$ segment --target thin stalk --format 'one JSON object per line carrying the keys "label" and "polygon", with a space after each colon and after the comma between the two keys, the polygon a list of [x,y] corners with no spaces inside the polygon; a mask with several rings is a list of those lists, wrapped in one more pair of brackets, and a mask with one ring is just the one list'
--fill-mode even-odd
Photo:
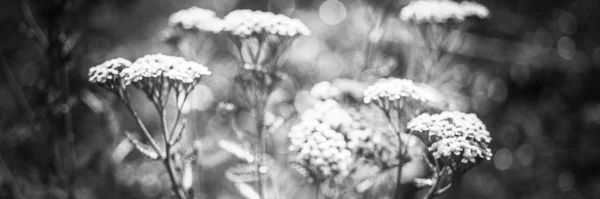
{"label": "thin stalk", "polygon": [[9,67],[6,59],[3,52],[0,49],[0,65],[2,66],[2,70],[5,75],[5,77],[9,84],[9,86],[14,94],[15,97],[17,102],[21,108],[22,108],[25,113],[26,118],[30,121],[33,121],[35,117],[33,110],[29,104],[20,87]]}
{"label": "thin stalk", "polygon": [[175,105],[177,110],[176,112],[176,116],[171,130],[169,135],[169,142],[173,139],[178,122],[179,123],[182,111],[181,111],[184,105],[188,95],[185,92],[184,94],[181,107],[180,105],[179,107],[179,97],[180,93],[176,91],[175,93],[176,99]]}
{"label": "thin stalk", "polygon": [[433,186],[431,187],[427,193],[423,198],[424,199],[430,199],[434,197],[435,190],[436,190],[439,185],[439,180],[437,176],[439,174],[435,173],[436,177],[434,177],[434,181],[435,181]]}
{"label": "thin stalk", "polygon": [[163,130],[163,136],[165,140],[166,156],[166,157],[163,161],[163,163],[167,169],[167,171],[170,177],[172,184],[172,188],[174,192],[175,192],[179,199],[186,199],[186,197],[185,193],[181,188],[179,184],[179,180],[174,167],[173,168],[171,149],[172,145],[168,142],[168,129],[166,123],[166,109],[163,108],[160,113],[162,130]]}
{"label": "thin stalk", "polygon": [[315,199],[319,199],[321,198],[320,189],[321,183],[316,183],[315,192]]}
{"label": "thin stalk", "polygon": [[449,183],[449,184],[442,188],[438,188],[434,195],[434,196],[438,196],[444,193],[451,188],[452,184],[453,183]]}
{"label": "thin stalk", "polygon": [[135,110],[130,102],[129,97],[126,93],[124,96],[126,99],[123,100],[126,106],[129,111],[134,117],[135,120],[139,127],[142,131],[144,135],[151,144],[153,148],[157,153],[160,159],[161,159],[165,158],[160,148],[147,129],[144,124],[141,120],[138,114]]}
{"label": "thin stalk", "polygon": [[255,109],[256,117],[256,122],[258,138],[258,152],[257,171],[258,179],[257,184],[258,182],[259,197],[264,198],[263,186],[262,179],[262,175],[260,169],[262,167],[263,155],[263,131],[262,114],[262,110],[260,109],[260,105],[257,104]]}
{"label": "thin stalk", "polygon": [[34,35],[41,48],[44,49],[49,45],[48,37],[47,36],[41,28],[37,22],[37,21],[31,10],[31,8],[29,4],[29,0],[26,0],[21,2],[21,10],[26,21],[31,29],[34,31]]}
{"label": "thin stalk", "polygon": [[[391,4],[395,1],[386,1],[384,2],[383,2],[379,5],[383,10],[380,17],[377,21],[371,28],[369,32],[366,36],[364,43],[364,50],[365,54],[364,57],[364,61],[362,71],[364,71],[368,69],[370,64],[371,64],[371,60],[373,52],[373,46],[370,40],[371,35],[375,33],[376,30],[380,30],[384,23],[386,22],[387,16],[391,11],[393,7]],[[375,41],[376,45],[374,46],[377,46],[381,44],[381,40],[385,31],[386,30],[382,30],[381,37],[377,38],[377,41]]]}
{"label": "thin stalk", "polygon": [[396,180],[397,181],[396,188],[394,192],[394,198],[398,199],[399,197],[400,199],[401,191],[400,192],[401,188],[402,168],[403,164],[402,159],[403,157],[402,152],[403,154],[402,147],[403,143],[402,142],[401,133],[398,127],[399,126],[394,125],[392,118],[391,120],[390,112],[388,111],[384,111],[386,116],[386,117],[392,126],[397,135],[399,144],[398,159],[397,171]]}
{"label": "thin stalk", "polygon": [[434,159],[435,163],[435,165],[434,166],[428,158],[427,155],[423,155],[423,158],[426,162],[432,171],[434,176],[433,177],[434,183],[423,198],[424,199],[430,199],[437,195],[437,191],[439,184],[441,180],[440,176],[445,170],[446,169],[439,170],[439,163],[437,159]]}

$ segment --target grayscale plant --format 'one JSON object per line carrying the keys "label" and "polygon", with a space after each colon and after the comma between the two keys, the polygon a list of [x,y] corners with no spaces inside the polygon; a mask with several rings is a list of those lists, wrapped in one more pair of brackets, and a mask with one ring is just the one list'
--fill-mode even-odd
{"label": "grayscale plant", "polygon": [[442,194],[452,186],[452,182],[461,177],[463,173],[467,171],[482,160],[491,160],[492,153],[488,146],[491,140],[490,133],[487,131],[485,126],[476,115],[459,112],[443,112],[439,114],[423,114],[416,117],[408,123],[408,127],[409,131],[414,132],[428,147],[428,153],[422,157],[428,164],[432,173],[432,177],[427,179],[418,179],[414,182],[422,187],[430,186],[430,189],[425,197],[427,199]]}
{"label": "grayscale plant", "polygon": [[[89,74],[89,81],[97,84],[118,96],[132,114],[143,134],[150,145],[145,144],[127,131],[126,136],[139,152],[152,160],[162,161],[170,177],[173,191],[181,199],[189,197],[193,176],[191,163],[197,159],[196,153],[182,153],[179,146],[186,128],[186,122],[181,117],[183,105],[189,95],[202,78],[211,74],[207,67],[193,62],[187,61],[183,58],[158,54],[144,56],[133,62],[120,58],[109,60],[90,69]],[[134,107],[128,91],[126,89],[129,85],[143,92],[152,103],[156,109],[161,122],[161,132],[165,146],[161,147],[145,126]],[[174,99],[175,106],[175,119],[169,125],[167,121],[168,104]]]}

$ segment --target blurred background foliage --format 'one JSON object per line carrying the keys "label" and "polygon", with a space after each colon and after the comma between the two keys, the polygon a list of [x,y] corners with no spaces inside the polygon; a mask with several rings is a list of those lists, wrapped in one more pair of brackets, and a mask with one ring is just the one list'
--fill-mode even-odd
{"label": "blurred background foliage", "polygon": [[[312,106],[307,89],[320,81],[344,78],[372,82],[382,76],[403,77],[416,51],[410,46],[415,39],[410,26],[398,20],[399,7],[407,1],[398,1],[387,7],[377,6],[386,0],[177,0],[68,0],[64,9],[55,7],[63,0],[5,0],[0,3],[0,64],[2,68],[0,83],[0,198],[160,198],[169,193],[170,181],[159,163],[145,161],[141,154],[134,151],[122,132],[136,130],[133,120],[115,96],[87,82],[87,72],[90,67],[111,58],[120,57],[132,60],[149,53],[175,54],[205,64],[215,73],[196,88],[186,108],[189,127],[188,143],[201,139],[203,158],[198,187],[203,193],[199,198],[240,198],[236,188],[224,178],[224,170],[237,161],[218,147],[217,140],[236,137],[223,117],[216,114],[215,106],[219,101],[231,101],[232,80],[239,62],[235,59],[232,45],[223,36],[199,35],[187,38],[178,50],[162,41],[169,15],[179,10],[195,6],[213,10],[221,17],[235,9],[253,9],[285,14],[301,19],[313,32],[312,36],[299,38],[289,50],[284,70],[291,76],[270,98],[277,102],[270,108],[275,115],[287,119]],[[452,87],[448,92],[459,96],[458,109],[478,114],[492,134],[493,159],[483,163],[467,173],[460,184],[444,198],[600,198],[600,108],[600,12],[600,1],[593,0],[477,0],[490,9],[491,18],[474,23],[450,64],[453,85],[437,85],[441,89]],[[150,129],[158,129],[158,120],[143,95],[136,94],[137,108]],[[42,46],[35,28],[31,28],[32,16],[41,29],[55,36]],[[241,126],[250,126],[249,111],[240,110],[237,114]],[[284,126],[273,136],[276,143],[287,143]],[[289,186],[291,196],[302,198],[302,186]],[[381,28],[377,24],[383,13],[388,13]],[[276,153],[285,156],[287,148],[282,146]]]}

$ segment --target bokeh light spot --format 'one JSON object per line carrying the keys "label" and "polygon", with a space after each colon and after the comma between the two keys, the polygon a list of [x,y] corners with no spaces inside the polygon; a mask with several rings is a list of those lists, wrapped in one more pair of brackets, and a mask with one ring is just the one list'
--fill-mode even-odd
{"label": "bokeh light spot", "polygon": [[136,178],[135,177],[135,172],[133,166],[126,164],[121,164],[115,171],[114,175],[117,182],[121,185],[127,186],[131,186],[134,182],[135,183]]}
{"label": "bokeh light spot", "polygon": [[559,55],[564,59],[571,59],[575,56],[576,52],[576,47],[574,42],[571,38],[567,37],[561,37],[558,42],[557,45],[557,50]]}
{"label": "bokeh light spot", "polygon": [[560,17],[559,18],[557,23],[559,28],[563,33],[571,35],[575,33],[577,28],[577,21],[575,17],[571,13],[567,12],[562,12]]}
{"label": "bokeh light spot", "polygon": [[489,85],[487,93],[488,97],[494,101],[499,102],[503,102],[506,98],[508,95],[508,89],[506,83],[501,79],[497,78],[492,81]]}
{"label": "bokeh light spot", "polygon": [[315,99],[311,97],[310,92],[305,90],[303,91],[298,92],[294,101],[294,106],[297,112],[300,113],[301,113],[310,108],[312,108],[315,102]]}
{"label": "bokeh light spot", "polygon": [[140,179],[140,184],[142,192],[147,196],[152,197],[156,196],[160,193],[161,189],[161,185],[160,182],[157,177],[153,174],[147,174]]}
{"label": "bokeh light spot", "polygon": [[300,63],[308,61],[314,61],[321,52],[324,45],[322,41],[315,37],[300,37],[294,42],[289,51],[289,54],[295,56],[289,56],[288,61],[296,63]]}
{"label": "bokeh light spot", "polygon": [[336,0],[328,0],[324,2],[323,2],[319,8],[319,15],[323,22],[329,25],[335,25],[340,23],[345,19],[347,14],[345,6],[340,2]]}
{"label": "bokeh light spot", "polygon": [[516,157],[519,162],[522,166],[528,166],[532,163],[534,159],[535,153],[533,146],[529,144],[523,144],[516,152]]}
{"label": "bokeh light spot", "polygon": [[563,191],[568,191],[572,189],[574,185],[575,181],[575,178],[573,174],[569,171],[565,171],[559,176],[558,180],[558,184],[559,188]]}
{"label": "bokeh light spot", "polygon": [[477,73],[474,79],[471,92],[473,96],[485,96],[490,82],[489,77],[483,73]]}
{"label": "bokeh light spot", "polygon": [[201,111],[205,110],[211,105],[214,100],[215,99],[212,91],[208,86],[202,85],[198,85],[190,94],[190,95],[186,101],[186,103],[183,108],[183,113],[188,113],[191,111]]}
{"label": "bokeh light spot", "polygon": [[528,66],[519,65],[515,65],[510,68],[510,76],[511,80],[521,86],[522,86],[529,82],[531,70]]}
{"label": "bokeh light spot", "polygon": [[494,156],[493,160],[495,165],[497,169],[502,170],[506,170],[510,168],[512,166],[513,162],[513,156],[511,152],[507,149],[499,149]]}
{"label": "bokeh light spot", "polygon": [[462,86],[465,86],[469,84],[471,80],[470,70],[469,69],[466,65],[462,64],[458,64],[460,65],[457,65],[453,68],[452,73],[454,80]]}

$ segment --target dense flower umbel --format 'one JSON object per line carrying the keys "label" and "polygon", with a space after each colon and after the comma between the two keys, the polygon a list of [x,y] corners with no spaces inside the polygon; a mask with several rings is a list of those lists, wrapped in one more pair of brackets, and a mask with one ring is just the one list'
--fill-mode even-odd
{"label": "dense flower umbel", "polygon": [[365,107],[357,108],[351,107],[346,109],[353,119],[353,122],[348,133],[348,146],[353,152],[356,157],[378,166],[383,170],[396,166],[398,163],[398,145],[394,134],[390,128],[387,120],[377,111],[373,108],[364,106]]}
{"label": "dense flower umbel", "polygon": [[192,7],[188,9],[181,10],[171,15],[169,19],[169,24],[172,26],[179,26],[186,30],[195,30],[216,33],[220,32],[224,26],[222,19],[218,18],[213,11],[196,7]]}
{"label": "dense flower umbel", "polygon": [[138,59],[129,67],[122,71],[121,76],[123,78],[126,85],[132,83],[159,78],[167,78],[165,79],[184,83],[193,83],[200,80],[204,76],[212,74],[208,69],[208,68],[200,64],[190,61],[186,61],[185,59],[178,57],[159,54],[153,54],[151,55],[147,55]]}
{"label": "dense flower umbel", "polygon": [[246,37],[251,35],[264,33],[282,36],[287,36],[292,37],[298,35],[303,35],[307,36],[310,35],[310,31],[299,19],[293,19],[281,14],[276,15],[270,12],[254,11],[246,9],[232,11],[224,17],[225,25],[224,30],[232,35],[240,37]]}
{"label": "dense flower umbel", "polygon": [[89,81],[92,83],[96,83],[100,85],[109,90],[114,91],[124,85],[121,85],[121,80],[119,75],[121,71],[131,65],[131,61],[121,58],[116,58],[106,61],[99,65],[93,67],[89,69]]}
{"label": "dense flower umbel", "polygon": [[485,125],[480,121],[476,115],[453,111],[451,112],[443,112],[439,114],[423,114],[418,116],[409,122],[407,126],[409,130],[415,133],[428,145],[433,157],[439,160],[446,165],[451,166],[455,169],[460,168],[468,168],[479,160],[484,159],[489,160],[492,156],[491,150],[487,147],[491,140],[490,134],[486,129]]}
{"label": "dense flower umbel", "polygon": [[416,86],[411,80],[395,78],[390,78],[386,79],[381,79],[371,86],[367,88],[364,92],[364,103],[374,103],[378,106],[384,110],[389,110],[394,109],[398,110],[403,108],[408,103],[423,103],[429,100],[428,99],[427,96],[416,87]]}
{"label": "dense flower umbel", "polygon": [[123,69],[120,75],[125,85],[132,84],[154,98],[165,97],[160,95],[164,88],[173,89],[177,92],[182,93],[189,93],[200,80],[204,76],[210,75],[211,73],[208,68],[200,64],[186,60],[182,58],[173,56],[169,56],[161,54],[153,54],[151,55],[147,55],[136,60],[130,67]]}
{"label": "dense flower umbel", "polygon": [[318,102],[313,109],[309,109],[302,114],[300,123],[294,126],[289,134],[291,144],[289,148],[291,152],[295,153],[294,161],[307,169],[311,180],[317,180],[321,181],[328,178],[333,178],[337,176],[343,176],[347,175],[349,171],[349,167],[353,160],[351,149],[347,147],[346,129],[353,121],[349,114],[340,107],[338,103],[332,100],[328,100]]}
{"label": "dense flower umbel", "polygon": [[465,20],[468,17],[472,17],[485,18],[489,16],[489,10],[484,6],[475,2],[465,1],[459,3],[451,0],[421,0],[417,1],[413,1],[401,10],[400,17],[403,21],[408,21],[420,24],[423,23],[444,23],[451,20],[458,22]]}
{"label": "dense flower umbel", "polygon": [[269,34],[281,36],[286,36],[291,37],[299,35],[308,36],[312,33],[300,20],[290,18],[284,15],[279,14],[264,19],[260,21],[256,24],[255,31],[259,33],[263,32]]}

